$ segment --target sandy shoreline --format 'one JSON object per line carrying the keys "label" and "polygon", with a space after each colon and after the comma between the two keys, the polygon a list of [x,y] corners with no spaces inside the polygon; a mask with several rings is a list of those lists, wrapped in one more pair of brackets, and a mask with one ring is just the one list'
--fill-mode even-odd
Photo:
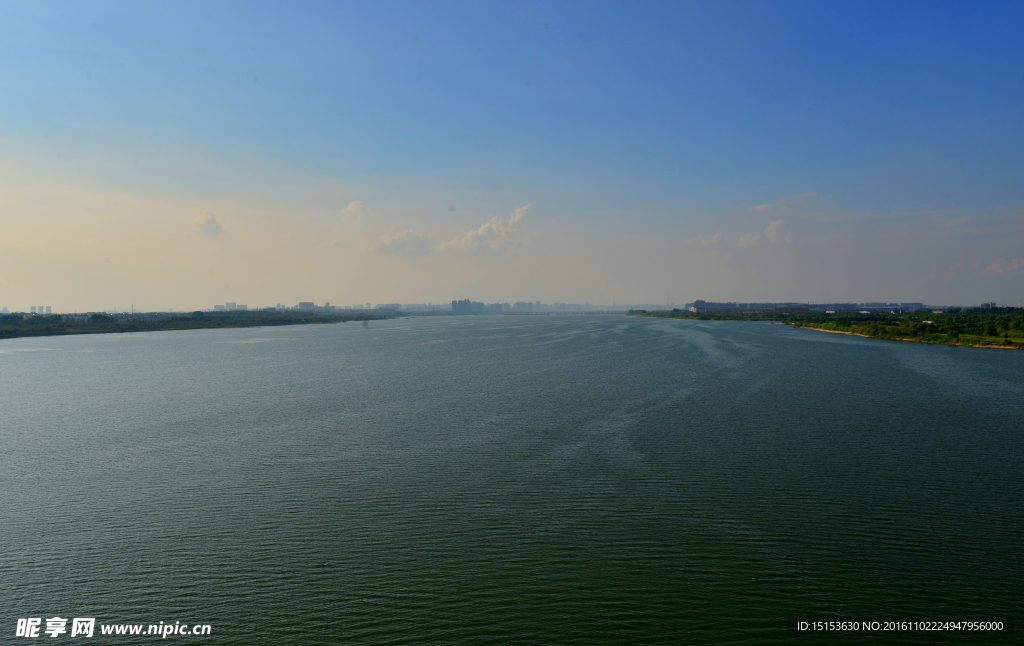
{"label": "sandy shoreline", "polygon": [[808,329],[818,331],[856,336],[872,339],[910,342],[964,347],[1019,350],[1023,346],[988,345],[978,344],[972,344],[965,346],[959,343],[947,343],[908,338],[882,338],[858,333],[804,326],[797,326],[801,329]]}

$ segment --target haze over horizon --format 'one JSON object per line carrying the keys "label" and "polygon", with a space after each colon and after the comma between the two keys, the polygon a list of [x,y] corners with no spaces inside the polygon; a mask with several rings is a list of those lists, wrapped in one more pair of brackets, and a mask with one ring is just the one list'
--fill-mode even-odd
{"label": "haze over horizon", "polygon": [[693,301],[904,302],[971,305],[989,300],[1019,306],[1024,298],[1024,41],[1024,7],[1018,3],[959,4],[691,3],[194,3],[167,4],[14,2],[4,5],[0,46],[0,309],[52,305],[54,310],[199,309],[218,303],[444,303],[454,299],[631,304]]}

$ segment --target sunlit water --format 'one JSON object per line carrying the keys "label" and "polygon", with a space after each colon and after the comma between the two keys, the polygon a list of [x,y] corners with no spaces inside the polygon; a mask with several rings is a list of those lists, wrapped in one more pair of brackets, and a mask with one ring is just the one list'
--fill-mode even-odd
{"label": "sunlit water", "polygon": [[[19,617],[97,617],[97,624],[175,622],[211,624],[211,636],[167,638],[203,644],[527,644],[832,643],[842,636],[797,633],[799,620],[997,620],[1018,628],[986,639],[1013,644],[1023,633],[1024,353],[868,340],[768,324],[673,321],[606,316],[469,316],[326,325],[0,340],[0,644],[29,642],[13,637]],[[985,639],[975,634],[846,635],[850,643],[972,643]],[[96,643],[152,643],[153,639],[103,636]]]}

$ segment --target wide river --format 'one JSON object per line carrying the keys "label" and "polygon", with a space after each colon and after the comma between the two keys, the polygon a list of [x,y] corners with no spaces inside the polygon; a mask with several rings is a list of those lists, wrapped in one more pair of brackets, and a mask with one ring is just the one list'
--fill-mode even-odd
{"label": "wide river", "polygon": [[[210,625],[209,636],[169,635],[167,644],[507,644],[1024,643],[1024,353],[881,341],[774,325],[574,315],[437,317],[326,325],[0,340],[0,643],[152,643],[159,637],[100,634],[116,624]],[[799,621],[998,621],[1005,625],[999,633],[901,631],[845,634],[796,630]],[[18,619],[42,619],[36,642],[15,637]],[[70,637],[73,617],[96,619],[93,638]],[[66,632],[53,639],[43,632],[50,617],[69,619]]]}

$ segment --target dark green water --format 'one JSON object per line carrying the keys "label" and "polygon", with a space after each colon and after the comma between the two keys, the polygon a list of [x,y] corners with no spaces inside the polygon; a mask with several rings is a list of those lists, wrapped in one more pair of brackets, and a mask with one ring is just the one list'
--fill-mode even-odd
{"label": "dark green water", "polygon": [[[14,636],[17,618],[96,617],[98,624],[210,623],[210,637],[171,636],[161,641],[215,644],[505,644],[1024,643],[1024,516],[1024,353],[878,341],[756,323],[707,323],[612,317],[480,316],[299,327],[15,339],[0,344],[0,643],[34,643]],[[795,631],[796,621],[1002,621],[1010,629],[998,634],[956,633],[814,634]],[[98,626],[90,643],[152,643],[154,637],[100,636]],[[42,644],[70,641],[41,634]]]}

